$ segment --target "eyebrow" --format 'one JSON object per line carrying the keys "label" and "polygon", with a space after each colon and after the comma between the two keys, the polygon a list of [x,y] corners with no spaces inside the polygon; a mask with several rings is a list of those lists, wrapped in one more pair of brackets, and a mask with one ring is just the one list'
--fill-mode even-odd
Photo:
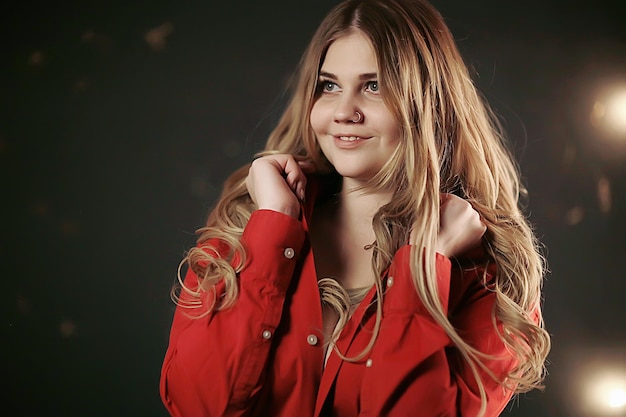
{"label": "eyebrow", "polygon": [[[359,75],[359,79],[363,80],[367,80],[374,79],[378,77],[378,75],[375,71],[374,73],[369,73],[361,74]],[[333,80],[338,80],[337,76],[331,73],[320,71],[319,76]]]}

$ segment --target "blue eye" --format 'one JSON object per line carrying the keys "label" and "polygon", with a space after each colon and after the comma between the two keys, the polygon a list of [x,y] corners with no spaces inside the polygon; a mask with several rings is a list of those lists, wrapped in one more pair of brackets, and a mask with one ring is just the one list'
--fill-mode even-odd
{"label": "blue eye", "polygon": [[378,81],[371,81],[367,83],[366,86],[368,90],[374,93],[379,93],[379,86]]}
{"label": "blue eye", "polygon": [[319,88],[321,92],[333,92],[337,90],[339,86],[335,83],[331,81],[326,80],[322,80],[319,84]]}

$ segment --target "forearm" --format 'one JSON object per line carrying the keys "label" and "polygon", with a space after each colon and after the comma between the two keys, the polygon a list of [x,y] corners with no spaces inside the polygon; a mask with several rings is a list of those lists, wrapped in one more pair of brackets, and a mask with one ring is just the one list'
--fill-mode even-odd
{"label": "forearm", "polygon": [[[233,307],[219,311],[212,311],[208,316],[201,318],[189,318],[190,312],[179,306],[176,311],[171,333],[171,337],[162,372],[161,395],[166,406],[173,415],[220,415],[245,415],[245,411],[253,405],[255,394],[262,388],[262,377],[273,341],[274,333],[281,320],[285,295],[295,268],[297,259],[304,240],[304,232],[299,221],[282,214],[264,210],[254,212],[242,236],[242,242],[246,250],[247,264],[238,276],[239,296]],[[193,282],[197,278],[189,271],[185,281]],[[222,286],[218,285],[216,289],[219,298]]]}

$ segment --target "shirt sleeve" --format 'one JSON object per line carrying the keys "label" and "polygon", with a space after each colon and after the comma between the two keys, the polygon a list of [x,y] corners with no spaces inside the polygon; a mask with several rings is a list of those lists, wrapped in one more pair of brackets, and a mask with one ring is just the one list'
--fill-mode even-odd
{"label": "shirt sleeve", "polygon": [[[283,214],[269,210],[256,210],[243,231],[242,242],[246,251],[247,263],[238,276],[239,296],[233,307],[219,311],[214,311],[202,318],[189,317],[194,312],[178,306],[174,314],[169,343],[162,368],[160,390],[162,401],[172,416],[243,416],[253,405],[255,396],[263,385],[262,376],[266,366],[275,331],[280,322],[286,293],[304,242],[305,234],[301,222]],[[193,288],[197,286],[197,278],[193,271],[188,270],[185,277],[185,283]],[[218,297],[223,286],[218,285],[215,290]]]}
{"label": "shirt sleeve", "polygon": [[[457,269],[452,271],[452,279],[463,281],[461,298],[449,314],[449,320],[465,342],[489,357],[480,359],[491,374],[479,367],[478,372],[486,392],[487,400],[485,417],[500,415],[514,393],[514,387],[505,388],[502,383],[518,363],[501,338],[502,323],[494,318],[494,311],[496,303],[496,293],[487,286],[493,285],[493,278],[496,271],[495,264],[491,263],[485,274],[484,268],[475,268],[463,270]],[[469,365],[457,348],[451,345],[446,348],[446,359],[450,367],[454,383],[457,389],[457,406],[460,411],[458,415],[467,416],[477,415],[481,405],[479,385]]]}
{"label": "shirt sleeve", "polygon": [[[398,251],[390,267],[389,276],[394,285],[387,284],[381,327],[377,342],[372,351],[370,369],[366,377],[362,399],[364,405],[361,416],[383,416],[397,417],[415,414],[425,417],[476,417],[482,405],[478,385],[468,364],[443,329],[431,316],[418,296],[410,272],[410,246],[405,246]],[[462,270],[452,267],[451,260],[437,253],[436,264],[439,293],[445,312],[454,308],[454,314],[447,313],[452,324],[465,341],[481,352],[494,357],[483,362],[499,378],[504,378],[515,365],[515,361],[500,338],[491,314],[495,304],[495,295],[482,284],[484,269]],[[483,371],[479,371],[487,396],[486,417],[498,416],[513,394]],[[462,292],[458,300],[450,300],[450,293],[461,288]]]}

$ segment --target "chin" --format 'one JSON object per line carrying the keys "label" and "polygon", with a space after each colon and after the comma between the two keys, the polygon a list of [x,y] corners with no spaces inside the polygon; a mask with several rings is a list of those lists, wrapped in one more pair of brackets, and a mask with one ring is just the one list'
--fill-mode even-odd
{"label": "chin", "polygon": [[374,175],[374,173],[365,171],[361,169],[356,169],[349,167],[339,167],[335,166],[335,170],[340,176],[344,178],[348,178],[356,181],[363,182],[369,181]]}

